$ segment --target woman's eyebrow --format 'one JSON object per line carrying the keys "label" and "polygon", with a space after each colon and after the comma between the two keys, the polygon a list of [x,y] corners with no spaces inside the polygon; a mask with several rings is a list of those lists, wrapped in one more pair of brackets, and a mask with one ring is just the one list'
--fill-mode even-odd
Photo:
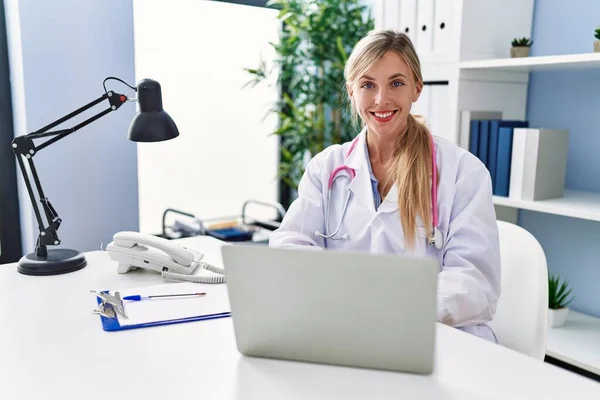
{"label": "woman's eyebrow", "polygon": [[[390,80],[394,79],[398,77],[402,77],[406,79],[406,76],[401,73],[396,73],[388,78],[388,80]],[[363,75],[360,79],[376,80],[372,77],[367,75]]]}

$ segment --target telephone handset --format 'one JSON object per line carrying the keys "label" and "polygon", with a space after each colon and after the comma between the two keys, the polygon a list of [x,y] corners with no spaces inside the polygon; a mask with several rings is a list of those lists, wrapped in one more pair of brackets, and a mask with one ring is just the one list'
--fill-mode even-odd
{"label": "telephone handset", "polygon": [[204,276],[191,276],[198,266],[223,276],[225,270],[202,262],[203,254],[163,238],[131,231],[124,231],[114,234],[113,241],[105,248],[112,260],[118,262],[118,273],[122,274],[140,268],[150,269],[159,272],[166,279],[178,281],[187,281],[201,283],[225,283],[225,276],[208,277]]}

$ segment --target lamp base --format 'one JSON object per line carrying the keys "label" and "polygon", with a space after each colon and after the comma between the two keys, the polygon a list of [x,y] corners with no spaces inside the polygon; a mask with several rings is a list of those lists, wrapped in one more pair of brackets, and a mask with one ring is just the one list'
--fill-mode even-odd
{"label": "lamp base", "polygon": [[76,250],[66,249],[47,249],[47,257],[40,257],[34,252],[24,256],[19,260],[17,269],[19,273],[26,275],[40,276],[55,275],[73,272],[81,269],[88,264],[84,255]]}

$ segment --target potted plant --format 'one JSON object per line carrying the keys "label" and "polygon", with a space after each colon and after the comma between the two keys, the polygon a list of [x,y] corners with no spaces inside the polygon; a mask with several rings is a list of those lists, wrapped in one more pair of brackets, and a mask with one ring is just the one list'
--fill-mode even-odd
{"label": "potted plant", "polygon": [[514,38],[512,41],[511,56],[512,58],[527,57],[530,55],[530,48],[533,42],[529,38],[525,37],[520,38]]}
{"label": "potted plant", "polygon": [[600,27],[599,27],[595,29],[595,36],[596,40],[594,42],[594,52],[600,52]]}
{"label": "potted plant", "polygon": [[548,323],[550,327],[558,327],[564,325],[568,314],[568,310],[567,305],[573,300],[572,296],[569,300],[568,297],[571,293],[571,289],[568,287],[568,283],[565,279],[561,282],[559,275],[549,275],[549,308]]}
{"label": "potted plant", "polygon": [[253,77],[248,83],[251,87],[263,81],[272,82],[272,72],[277,76],[277,87],[281,97],[270,111],[278,114],[279,124],[275,133],[280,139],[279,179],[283,182],[282,202],[286,208],[295,195],[300,178],[309,159],[329,145],[349,141],[358,133],[357,128],[353,126],[347,104],[347,96],[344,89],[344,67],[348,57],[355,44],[370,31],[374,29],[374,20],[371,16],[370,8],[361,0],[270,0],[267,5],[279,9],[278,19],[282,22],[278,43],[271,43],[275,51],[275,60],[273,66],[261,61],[257,67],[244,69]]}

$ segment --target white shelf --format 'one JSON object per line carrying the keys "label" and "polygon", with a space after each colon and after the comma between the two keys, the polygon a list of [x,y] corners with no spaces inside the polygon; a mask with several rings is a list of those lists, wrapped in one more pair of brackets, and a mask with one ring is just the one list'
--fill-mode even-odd
{"label": "white shelf", "polygon": [[577,54],[533,57],[513,58],[484,60],[466,61],[459,63],[459,70],[489,70],[509,72],[529,72],[547,70],[586,69],[593,69],[600,68],[600,53],[585,53],[581,54]]}
{"label": "white shelf", "polygon": [[596,374],[600,375],[600,318],[596,318],[569,310],[568,318],[564,326],[556,328],[549,328],[548,331],[546,351],[547,355]]}
{"label": "white shelf", "polygon": [[531,201],[517,200],[505,197],[497,196],[493,196],[494,204],[503,206],[541,212],[583,219],[587,220],[600,221],[600,193],[565,190],[565,194],[563,198],[552,199],[537,201]]}

